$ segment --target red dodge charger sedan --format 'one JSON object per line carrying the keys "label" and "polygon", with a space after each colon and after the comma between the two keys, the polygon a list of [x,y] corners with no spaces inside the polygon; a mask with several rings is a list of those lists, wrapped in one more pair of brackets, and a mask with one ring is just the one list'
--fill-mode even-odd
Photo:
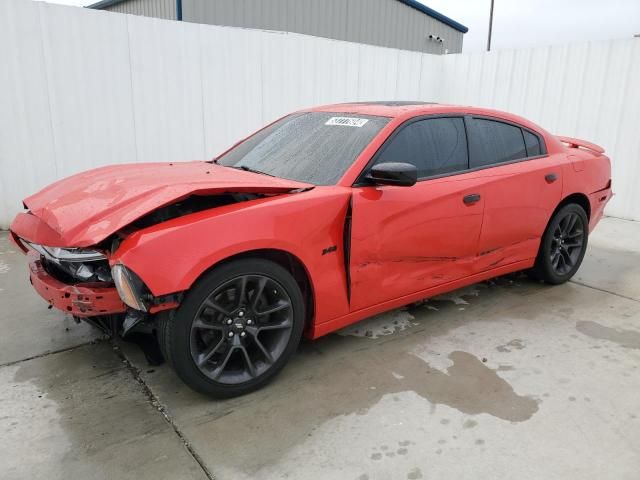
{"label": "red dodge charger sedan", "polygon": [[28,255],[31,284],[50,305],[124,336],[140,331],[155,337],[162,355],[190,387],[219,398],[243,394],[263,385],[282,369],[303,336],[314,339],[369,316],[492,277],[524,269],[550,285],[565,282],[575,274],[585,254],[589,232],[596,226],[611,195],[610,161],[601,147],[582,140],[555,136],[519,116],[486,109],[411,102],[369,102],[323,106],[287,115],[242,141],[212,161],[117,165],[95,169],[59,181],[23,201],[26,211],[17,215],[11,226],[11,238]]}

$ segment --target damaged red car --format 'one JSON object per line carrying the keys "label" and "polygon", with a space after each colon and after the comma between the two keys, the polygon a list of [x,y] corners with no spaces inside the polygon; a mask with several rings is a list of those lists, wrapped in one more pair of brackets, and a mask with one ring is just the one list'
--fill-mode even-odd
{"label": "damaged red car", "polygon": [[11,238],[28,255],[31,281],[36,291],[54,307],[125,336],[141,331],[156,339],[163,356],[190,388],[224,398],[245,393],[263,385],[284,367],[303,336],[314,339],[375,314],[493,277],[524,269],[550,285],[565,282],[575,274],[585,254],[589,232],[596,226],[611,195],[610,161],[601,147],[585,141],[554,136],[531,122],[514,115],[486,109],[411,102],[370,102],[324,106],[287,115],[242,141],[212,161],[118,165],[100,168],[63,179],[24,200],[25,212],[17,215],[11,226]]}

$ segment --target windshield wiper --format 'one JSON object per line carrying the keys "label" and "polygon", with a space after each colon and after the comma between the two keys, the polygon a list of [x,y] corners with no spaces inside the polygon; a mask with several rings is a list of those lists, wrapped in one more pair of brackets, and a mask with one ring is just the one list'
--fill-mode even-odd
{"label": "windshield wiper", "polygon": [[276,176],[265,172],[254,169],[251,168],[245,165],[240,165],[242,166],[230,166],[230,168],[240,169],[246,171],[250,172],[269,176],[273,177]]}

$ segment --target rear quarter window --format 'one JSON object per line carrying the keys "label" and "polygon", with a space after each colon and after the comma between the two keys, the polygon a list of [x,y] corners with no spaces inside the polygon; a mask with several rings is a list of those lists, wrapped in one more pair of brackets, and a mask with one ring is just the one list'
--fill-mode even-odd
{"label": "rear quarter window", "polygon": [[543,154],[543,150],[541,146],[540,140],[538,136],[528,131],[523,129],[523,133],[527,152],[527,156],[531,157],[541,155]]}

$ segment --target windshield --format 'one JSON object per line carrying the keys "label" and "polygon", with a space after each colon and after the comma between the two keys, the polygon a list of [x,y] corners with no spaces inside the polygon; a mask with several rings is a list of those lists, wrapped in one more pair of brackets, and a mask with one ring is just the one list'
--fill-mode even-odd
{"label": "windshield", "polygon": [[389,122],[390,118],[373,116],[323,112],[306,112],[288,116],[263,129],[216,159],[216,163],[226,166],[251,170],[279,177],[317,185],[332,185],[337,182],[362,151],[382,128]]}

